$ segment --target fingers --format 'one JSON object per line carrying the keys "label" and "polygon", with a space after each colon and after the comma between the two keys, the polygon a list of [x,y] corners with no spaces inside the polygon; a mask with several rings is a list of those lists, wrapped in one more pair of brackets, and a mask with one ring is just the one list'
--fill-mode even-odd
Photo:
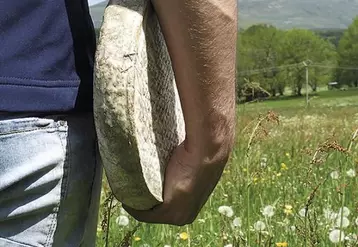
{"label": "fingers", "polygon": [[189,217],[188,213],[184,213],[179,210],[166,210],[166,207],[161,205],[151,210],[143,211],[135,210],[124,205],[122,205],[125,210],[134,218],[138,221],[146,223],[155,224],[163,224],[177,226],[183,226],[189,224],[190,224],[194,221],[195,217]]}
{"label": "fingers", "polygon": [[161,224],[165,222],[165,215],[162,214],[160,209],[161,207],[159,206],[154,208],[150,210],[136,210],[126,206],[126,205],[122,204],[123,208],[134,218],[138,221],[147,223],[156,224]]}

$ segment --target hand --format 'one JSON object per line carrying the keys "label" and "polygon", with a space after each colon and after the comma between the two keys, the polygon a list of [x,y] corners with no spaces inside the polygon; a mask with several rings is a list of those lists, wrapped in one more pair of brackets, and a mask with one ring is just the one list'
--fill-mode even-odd
{"label": "hand", "polygon": [[123,205],[124,209],[137,220],[142,222],[162,224],[167,224],[181,226],[192,223],[196,218],[205,203],[217,184],[221,176],[227,160],[227,155],[220,159],[215,158],[201,157],[187,151],[184,144],[181,144],[174,152],[168,165],[166,171],[164,185],[164,202],[150,210],[144,211],[140,211],[134,210]]}

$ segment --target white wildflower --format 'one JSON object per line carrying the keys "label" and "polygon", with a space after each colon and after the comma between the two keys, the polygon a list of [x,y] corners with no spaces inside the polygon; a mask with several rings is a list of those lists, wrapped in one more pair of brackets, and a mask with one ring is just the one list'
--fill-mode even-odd
{"label": "white wildflower", "polygon": [[355,223],[358,227],[358,216],[355,221]]}
{"label": "white wildflower", "polygon": [[255,230],[259,231],[263,231],[266,227],[265,223],[261,221],[257,221],[254,225]]}
{"label": "white wildflower", "polygon": [[261,160],[260,164],[261,168],[265,168],[267,165],[267,158],[265,154],[261,159]]}
{"label": "white wildflower", "polygon": [[233,245],[232,244],[228,244],[223,247],[233,247]]}
{"label": "white wildflower", "polygon": [[235,217],[237,218],[234,218],[233,222],[233,226],[236,227],[241,227],[242,223],[240,218],[239,217]]}
{"label": "white wildflower", "polygon": [[338,179],[339,177],[339,172],[337,171],[333,171],[333,173],[332,171],[330,175],[332,179]]}
{"label": "white wildflower", "polygon": [[116,223],[120,226],[127,226],[129,223],[129,219],[128,217],[124,215],[121,215],[116,218]]}
{"label": "white wildflower", "polygon": [[293,224],[290,228],[291,231],[294,232],[296,231],[296,228]]}
{"label": "white wildflower", "polygon": [[274,214],[274,207],[270,205],[267,206],[266,205],[262,211],[262,214],[267,217],[272,217]]}
{"label": "white wildflower", "polygon": [[329,238],[332,243],[338,243],[342,241],[344,241],[345,236],[344,233],[345,232],[340,231],[342,230],[335,229],[333,230],[329,233]]}
{"label": "white wildflower", "polygon": [[171,247],[171,245],[164,245],[164,247]]}
{"label": "white wildflower", "polygon": [[356,171],[353,169],[351,169],[346,172],[347,176],[352,178],[356,176]]}
{"label": "white wildflower", "polygon": [[302,208],[299,212],[298,214],[302,217],[306,217],[306,208]]}
{"label": "white wildflower", "polygon": [[350,214],[350,210],[346,207],[342,207],[344,208],[340,208],[338,214],[340,216],[343,214],[344,217],[348,217]]}
{"label": "white wildflower", "polygon": [[227,206],[220,206],[218,209],[218,211],[219,213],[228,217],[232,217],[234,214],[233,209],[231,207]]}
{"label": "white wildflower", "polygon": [[336,220],[335,225],[337,227],[347,228],[350,224],[350,222],[348,218],[346,217],[340,218],[342,217],[338,217]]}

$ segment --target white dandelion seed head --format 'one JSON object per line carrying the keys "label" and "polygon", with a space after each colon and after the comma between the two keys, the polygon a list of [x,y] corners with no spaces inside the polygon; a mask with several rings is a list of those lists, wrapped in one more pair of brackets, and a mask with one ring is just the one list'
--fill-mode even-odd
{"label": "white dandelion seed head", "polygon": [[353,169],[351,169],[346,172],[347,176],[352,178],[356,176],[356,171]]}
{"label": "white dandelion seed head", "polygon": [[343,231],[336,229],[332,230],[329,234],[329,238],[332,243],[338,243],[342,241],[344,241],[345,236]]}
{"label": "white dandelion seed head", "polygon": [[120,226],[127,226],[129,223],[129,219],[128,217],[124,215],[121,215],[116,218],[116,223]]}
{"label": "white dandelion seed head", "polygon": [[274,214],[274,207],[270,205],[267,206],[266,205],[262,211],[263,216],[270,217],[272,217]]}
{"label": "white dandelion seed head", "polygon": [[350,224],[350,222],[348,218],[346,217],[340,218],[342,217],[338,217],[336,220],[335,225],[337,227],[347,228]]}
{"label": "white dandelion seed head", "polygon": [[306,208],[301,208],[303,209],[299,210],[298,214],[302,217],[306,217]]}
{"label": "white dandelion seed head", "polygon": [[229,206],[220,206],[218,209],[218,211],[219,213],[228,217],[232,217],[234,214],[234,213],[233,209]]}
{"label": "white dandelion seed head", "polygon": [[338,171],[334,171],[330,173],[331,178],[334,179],[338,179],[339,177],[339,172]]}
{"label": "white dandelion seed head", "polygon": [[350,210],[346,207],[342,207],[344,208],[340,208],[338,214],[338,216],[341,216],[343,214],[344,217],[348,217],[350,214]]}
{"label": "white dandelion seed head", "polygon": [[234,219],[232,223],[234,227],[241,227],[242,223],[241,219],[238,217],[234,218]]}
{"label": "white dandelion seed head", "polygon": [[257,221],[254,225],[254,229],[257,231],[263,231],[266,227],[265,223],[262,221]]}

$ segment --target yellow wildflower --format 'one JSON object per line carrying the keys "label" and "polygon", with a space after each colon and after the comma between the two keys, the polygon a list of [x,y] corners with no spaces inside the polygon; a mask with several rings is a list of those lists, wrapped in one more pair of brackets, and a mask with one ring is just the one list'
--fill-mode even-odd
{"label": "yellow wildflower", "polygon": [[281,170],[288,170],[288,168],[286,164],[285,163],[281,163]]}
{"label": "yellow wildflower", "polygon": [[245,168],[243,168],[243,171],[246,172],[248,170]]}
{"label": "yellow wildflower", "polygon": [[180,239],[185,240],[187,240],[189,237],[188,233],[184,232],[183,232],[179,234]]}
{"label": "yellow wildflower", "polygon": [[293,209],[292,205],[285,205],[284,213],[287,215],[292,215],[293,214],[293,210],[291,209]]}
{"label": "yellow wildflower", "polygon": [[285,155],[288,157],[290,157],[290,155],[287,151]]}
{"label": "yellow wildflower", "polygon": [[276,243],[276,246],[279,247],[287,247],[288,245],[288,243],[286,242],[280,242]]}
{"label": "yellow wildflower", "polygon": [[279,177],[283,174],[280,173],[277,173],[276,176]]}
{"label": "yellow wildflower", "polygon": [[135,241],[140,241],[141,239],[141,238],[137,236],[135,237],[134,238]]}

